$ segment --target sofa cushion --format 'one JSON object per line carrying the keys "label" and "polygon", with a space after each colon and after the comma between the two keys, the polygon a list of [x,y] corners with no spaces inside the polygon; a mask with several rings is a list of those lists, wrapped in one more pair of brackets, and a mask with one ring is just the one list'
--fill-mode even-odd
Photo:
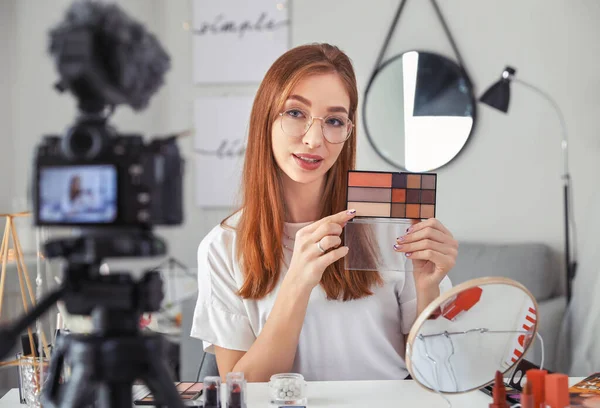
{"label": "sofa cushion", "polygon": [[449,275],[454,285],[475,278],[489,276],[498,276],[510,278],[523,284],[533,295],[539,301],[548,299],[559,293],[559,271],[552,258],[550,249],[547,245],[538,243],[513,243],[509,244],[460,242],[456,266],[450,271]]}

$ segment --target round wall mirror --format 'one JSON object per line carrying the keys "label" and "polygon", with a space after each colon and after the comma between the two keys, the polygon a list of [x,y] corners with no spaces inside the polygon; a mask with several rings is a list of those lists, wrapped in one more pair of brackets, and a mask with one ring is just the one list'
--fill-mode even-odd
{"label": "round wall mirror", "polygon": [[442,294],[419,315],[408,336],[406,347],[406,357],[407,367],[413,379],[428,390],[448,394],[454,394],[472,391],[493,383],[496,372],[500,370],[504,375],[520,362],[533,343],[537,330],[537,302],[530,292],[521,284],[508,278],[479,278],[461,284]]}
{"label": "round wall mirror", "polygon": [[378,68],[366,90],[363,108],[363,119],[368,140],[380,156],[390,164],[404,171],[417,172],[425,172],[439,168],[451,161],[463,148],[472,132],[475,120],[475,100],[470,80],[463,69],[450,59],[434,53],[418,51],[409,51],[387,61]]}

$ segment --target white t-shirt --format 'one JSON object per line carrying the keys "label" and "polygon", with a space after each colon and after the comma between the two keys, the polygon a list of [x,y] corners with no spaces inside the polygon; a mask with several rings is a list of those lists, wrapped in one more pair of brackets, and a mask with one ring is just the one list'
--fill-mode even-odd
{"label": "white t-shirt", "polygon": [[[301,374],[309,381],[405,379],[408,375],[404,359],[405,349],[405,338],[416,318],[416,293],[412,271],[412,262],[407,260],[407,273],[389,272],[380,272],[385,285],[373,287],[373,296],[345,302],[328,300],[320,285],[316,286],[311,293],[292,371]],[[274,290],[261,300],[242,299],[236,293],[245,279],[235,257],[236,250],[235,231],[217,225],[203,239],[198,248],[198,286],[199,292],[190,336],[202,339],[205,352],[214,353],[214,344],[224,348],[244,351],[248,350],[261,332],[271,311],[291,259],[291,251],[284,248],[285,257],[281,270],[280,280]],[[296,231],[310,223],[285,223],[285,234],[293,238]],[[452,285],[447,276],[439,287],[444,291]],[[239,216],[239,212],[228,220],[228,225],[235,226]],[[293,248],[293,243],[284,238],[286,245]]]}

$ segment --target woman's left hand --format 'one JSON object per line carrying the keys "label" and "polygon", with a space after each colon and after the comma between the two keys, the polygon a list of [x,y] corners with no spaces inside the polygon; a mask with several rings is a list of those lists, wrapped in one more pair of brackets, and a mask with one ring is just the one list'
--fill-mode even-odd
{"label": "woman's left hand", "polygon": [[397,242],[394,246],[395,251],[405,253],[408,258],[412,260],[413,264],[415,282],[417,289],[430,289],[438,287],[441,282],[450,270],[454,267],[458,252],[458,243],[448,229],[438,219],[433,218],[419,222],[415,221],[404,236],[398,238]]}

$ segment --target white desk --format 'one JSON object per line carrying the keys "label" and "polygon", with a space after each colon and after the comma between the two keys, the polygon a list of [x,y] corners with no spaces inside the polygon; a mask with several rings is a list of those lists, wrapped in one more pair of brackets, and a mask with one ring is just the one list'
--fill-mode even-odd
{"label": "white desk", "polygon": [[[355,407],[368,408],[397,406],[418,407],[441,407],[446,408],[447,404],[441,396],[427,391],[413,381],[341,381],[337,382],[309,382],[307,386],[308,407],[348,408]],[[487,407],[492,399],[479,390],[470,393],[448,397],[454,407],[466,408],[470,407],[477,408]],[[247,402],[248,408],[265,408],[268,403],[268,391],[266,383],[249,383],[247,389]],[[0,400],[0,408],[19,408],[18,389],[13,389]],[[583,379],[578,377],[572,377],[569,381],[571,385]]]}

